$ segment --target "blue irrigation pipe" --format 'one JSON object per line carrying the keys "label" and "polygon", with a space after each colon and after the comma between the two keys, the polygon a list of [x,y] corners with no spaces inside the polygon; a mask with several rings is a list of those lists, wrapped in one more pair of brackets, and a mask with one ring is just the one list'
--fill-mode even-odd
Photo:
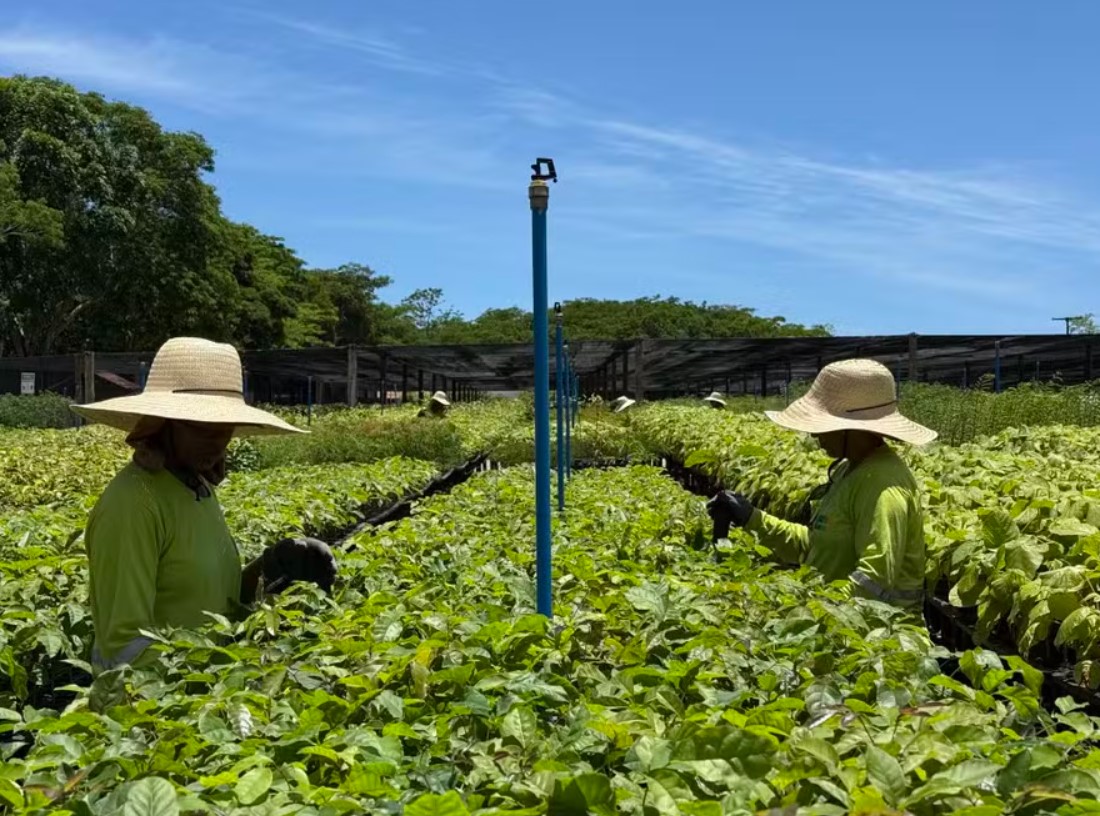
{"label": "blue irrigation pipe", "polygon": [[552,579],[550,469],[549,368],[549,348],[547,258],[547,227],[546,220],[550,190],[545,179],[541,177],[541,160],[534,165],[536,172],[529,186],[529,198],[532,214],[533,305],[534,323],[535,439],[536,547],[536,591],[537,611],[549,618],[552,614]]}
{"label": "blue irrigation pipe", "polygon": [[1001,340],[996,340],[994,348],[995,353],[994,366],[994,387],[995,393],[1000,393],[1002,388],[1001,363]]}
{"label": "blue irrigation pipe", "polygon": [[555,375],[556,397],[556,434],[557,438],[556,455],[558,495],[558,511],[564,511],[566,494],[565,483],[565,448],[564,441],[565,383],[563,363],[563,329],[561,304],[557,302],[555,306],[556,320],[556,335],[555,339],[556,355]]}

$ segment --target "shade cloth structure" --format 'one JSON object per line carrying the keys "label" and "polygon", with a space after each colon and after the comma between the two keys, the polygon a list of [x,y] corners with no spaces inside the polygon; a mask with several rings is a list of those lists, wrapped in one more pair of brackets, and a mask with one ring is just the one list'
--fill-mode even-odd
{"label": "shade cloth structure", "polygon": [[[860,357],[874,359],[886,365],[898,379],[973,386],[983,377],[992,378],[999,346],[1001,380],[1005,387],[1032,380],[1077,383],[1100,377],[1094,358],[1094,346],[1100,347],[1100,337],[1055,335],[887,335],[883,336],[571,341],[569,353],[584,394],[599,393],[611,398],[623,393],[651,398],[681,395],[700,397],[715,389],[729,396],[758,393],[781,394],[786,382],[809,381],[829,362]],[[251,400],[263,402],[304,402],[307,379],[324,392],[326,402],[344,401],[352,360],[361,400],[374,401],[381,392],[422,391],[424,398],[437,389],[453,395],[457,386],[476,393],[521,391],[533,387],[533,350],[530,344],[484,344],[455,346],[404,346],[255,351],[241,352]],[[34,371],[38,376],[38,388],[77,397],[81,379],[94,379],[101,390],[112,387],[100,374],[106,371],[136,383],[153,354],[96,352],[92,362],[77,355],[0,359],[0,393],[19,393],[20,372]]]}

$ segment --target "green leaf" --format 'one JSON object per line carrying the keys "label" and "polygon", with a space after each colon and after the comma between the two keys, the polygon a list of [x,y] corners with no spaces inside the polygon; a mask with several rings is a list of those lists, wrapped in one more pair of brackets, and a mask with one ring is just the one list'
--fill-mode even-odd
{"label": "green leaf", "polygon": [[1098,532],[1097,528],[1091,525],[1071,517],[1062,517],[1052,521],[1048,529],[1048,533],[1054,536],[1076,538],[1086,537],[1094,534]]}
{"label": "green leaf", "polygon": [[895,758],[876,746],[871,746],[868,750],[866,756],[866,763],[869,781],[884,794],[889,804],[896,805],[902,798],[908,789],[906,776],[899,763]]}
{"label": "green leaf", "polygon": [[554,791],[549,800],[547,813],[553,816],[584,816],[593,810],[602,810],[610,814],[615,801],[610,781],[607,777],[597,773],[586,773],[567,779],[556,780]]}
{"label": "green leaf", "polygon": [[468,811],[460,795],[452,789],[444,794],[424,794],[404,807],[404,816],[468,816]]}
{"label": "green leaf", "polygon": [[256,802],[270,790],[273,780],[272,772],[267,766],[254,768],[241,777],[235,787],[235,793],[239,802],[244,805],[250,805]]}
{"label": "green leaf", "polygon": [[986,760],[967,760],[933,775],[926,784],[919,788],[907,799],[902,803],[905,807],[928,799],[955,795],[971,788],[989,783],[1001,769],[1001,766]]}
{"label": "green leaf", "polygon": [[660,619],[664,619],[668,610],[668,587],[659,584],[647,583],[641,586],[629,588],[624,594],[626,598],[638,610],[651,612]]}
{"label": "green leaf", "polygon": [[251,735],[253,728],[253,719],[250,711],[248,707],[241,703],[233,703],[228,708],[228,714],[231,726],[239,738],[246,739]]}
{"label": "green leaf", "polygon": [[103,672],[94,679],[89,694],[89,707],[93,712],[102,713],[115,706],[122,704],[126,697],[125,677],[128,670],[125,666]]}
{"label": "green leaf", "polygon": [[505,737],[514,739],[525,749],[534,745],[538,737],[538,724],[536,716],[532,710],[523,706],[514,706],[504,718],[501,727],[501,734]]}
{"label": "green leaf", "polygon": [[1045,548],[1033,539],[1027,538],[1010,542],[1005,547],[1005,568],[1019,570],[1029,578],[1034,578],[1045,557]]}
{"label": "green leaf", "polygon": [[399,721],[403,720],[404,712],[404,703],[402,698],[389,689],[385,689],[372,701],[375,706],[389,714],[392,719]]}
{"label": "green leaf", "polygon": [[129,787],[122,811],[122,816],[179,816],[179,807],[175,789],[171,783],[159,777],[147,777],[134,783]]}
{"label": "green leaf", "polygon": [[672,745],[669,741],[646,735],[642,737],[631,747],[626,756],[625,763],[628,768],[637,771],[647,773],[666,767],[671,759],[672,751]]}
{"label": "green leaf", "polygon": [[1019,537],[1020,531],[1009,513],[1003,510],[997,509],[982,515],[982,539],[989,548],[996,549]]}

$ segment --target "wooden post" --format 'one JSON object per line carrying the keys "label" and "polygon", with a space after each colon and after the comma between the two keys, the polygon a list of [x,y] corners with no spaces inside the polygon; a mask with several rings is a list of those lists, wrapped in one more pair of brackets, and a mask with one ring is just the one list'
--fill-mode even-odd
{"label": "wooden post", "polygon": [[95,368],[95,355],[94,351],[85,351],[83,355],[84,404],[95,402],[95,381],[96,377]]}
{"label": "wooden post", "polygon": [[433,372],[431,375],[431,391],[433,394],[438,390],[438,378],[437,374]]}
{"label": "wooden post", "polygon": [[1084,373],[1086,382],[1091,382],[1093,379],[1093,347],[1091,339],[1086,340],[1085,370]]}
{"label": "wooden post", "polygon": [[380,356],[380,386],[379,401],[381,406],[385,407],[387,403],[388,392],[387,375],[387,364],[388,362],[386,353],[382,352]]}
{"label": "wooden post", "polygon": [[760,393],[762,398],[766,398],[768,385],[767,380],[767,365],[766,363],[761,366],[760,375]]}
{"label": "wooden post", "polygon": [[417,381],[418,403],[423,402],[424,396],[424,373],[422,369],[417,369]]}
{"label": "wooden post", "polygon": [[358,403],[358,362],[357,349],[353,344],[347,348],[347,405],[354,408]]}
{"label": "wooden post", "polygon": [[408,400],[408,368],[407,364],[402,364],[402,404],[407,404]]}
{"label": "wooden post", "polygon": [[83,355],[79,353],[73,355],[74,393],[74,401],[78,404],[85,404],[84,393],[84,368]]}
{"label": "wooden post", "polygon": [[635,378],[635,400],[640,402],[644,399],[645,389],[644,368],[645,342],[644,338],[636,341],[635,346],[636,363]]}
{"label": "wooden post", "polygon": [[909,360],[908,377],[910,381],[915,382],[919,379],[918,358],[918,335],[912,332],[909,336],[908,348]]}

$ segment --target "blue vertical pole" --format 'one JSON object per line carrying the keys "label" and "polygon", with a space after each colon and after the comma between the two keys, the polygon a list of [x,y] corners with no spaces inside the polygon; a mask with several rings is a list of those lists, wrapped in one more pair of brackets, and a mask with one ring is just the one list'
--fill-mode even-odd
{"label": "blue vertical pole", "polygon": [[563,322],[561,306],[559,302],[555,305],[556,319],[556,335],[555,339],[556,355],[555,375],[556,395],[556,428],[557,444],[556,451],[558,495],[558,511],[564,511],[565,505],[565,456],[564,433],[565,391],[565,372],[563,362]]}
{"label": "blue vertical pole", "polygon": [[995,393],[1001,393],[1001,340],[996,340],[995,345],[994,376],[994,387]]}
{"label": "blue vertical pole", "polygon": [[143,391],[146,384],[148,373],[148,366],[143,360],[139,365],[139,388]]}
{"label": "blue vertical pole", "polygon": [[534,333],[535,425],[536,570],[537,611],[549,618],[552,614],[551,573],[552,567],[551,542],[549,377],[549,347],[546,217],[549,197],[549,188],[545,180],[533,178],[529,187],[529,198],[532,214],[533,294]]}

